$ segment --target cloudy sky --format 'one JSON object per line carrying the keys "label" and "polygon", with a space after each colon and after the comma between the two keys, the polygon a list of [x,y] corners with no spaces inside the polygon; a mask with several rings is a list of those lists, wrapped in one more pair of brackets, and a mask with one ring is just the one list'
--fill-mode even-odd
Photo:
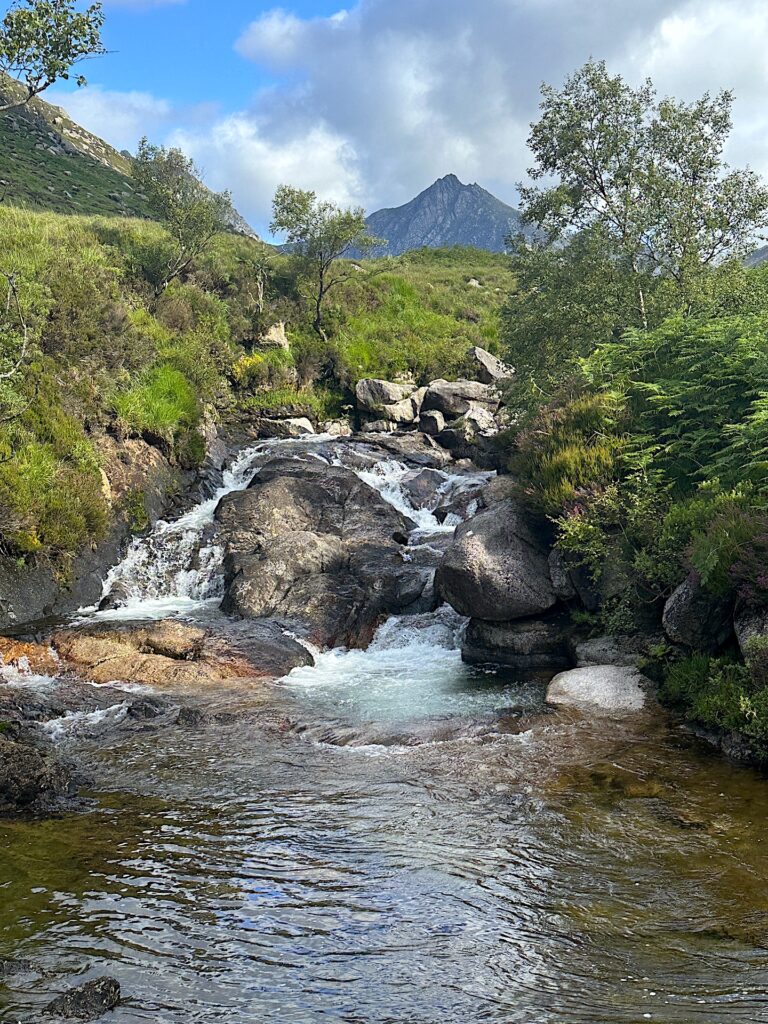
{"label": "cloudy sky", "polygon": [[87,66],[89,85],[84,89],[58,88],[49,95],[84,125],[119,148],[134,149],[139,136],[180,146],[196,160],[211,187],[232,189],[238,207],[257,229],[264,230],[274,187],[285,181],[344,203],[358,203],[370,210],[400,204],[447,172],[478,182],[512,204],[527,165],[525,141],[542,81],[556,83],[591,56],[602,59],[633,82],[650,74],[660,91],[686,98],[727,86],[736,92],[735,128],[728,156],[768,174],[768,6],[765,0],[456,0],[352,0],[284,0],[279,8],[257,0],[105,0],[108,56]]}

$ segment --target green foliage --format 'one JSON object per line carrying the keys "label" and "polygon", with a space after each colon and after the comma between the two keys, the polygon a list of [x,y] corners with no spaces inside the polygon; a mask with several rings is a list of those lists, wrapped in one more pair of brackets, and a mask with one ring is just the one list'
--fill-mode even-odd
{"label": "green foliage", "polygon": [[134,488],[127,492],[123,500],[123,508],[131,533],[138,534],[145,532],[150,527],[150,520],[146,509],[145,492],[139,488]]}
{"label": "green foliage", "polygon": [[127,389],[117,394],[114,399],[114,409],[130,428],[140,433],[148,433],[170,440],[180,428],[193,425],[197,421],[199,410],[197,398],[191,383],[181,371],[165,364],[146,371]]}
{"label": "green foliage", "polygon": [[[100,34],[104,19],[101,3],[94,3],[81,12],[77,9],[76,0],[16,0],[6,14],[0,26],[0,70],[20,80],[26,89],[22,102],[26,102],[50,87],[59,79],[68,80],[73,66],[86,59],[105,53]],[[75,79],[78,86],[86,85],[86,79],[79,74]],[[14,103],[1,106],[0,110],[21,104]]]}

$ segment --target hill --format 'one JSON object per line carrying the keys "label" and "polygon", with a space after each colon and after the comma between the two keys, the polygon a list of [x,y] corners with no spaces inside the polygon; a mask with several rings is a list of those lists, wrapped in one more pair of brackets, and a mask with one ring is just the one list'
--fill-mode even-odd
{"label": "hill", "polygon": [[520,213],[477,184],[464,184],[452,173],[438,180],[408,203],[396,208],[379,210],[368,217],[367,222],[370,232],[376,236],[387,240],[388,246],[375,254],[399,255],[405,252],[426,247],[433,248],[468,246],[495,252],[504,252],[506,237],[522,232],[530,236],[532,229],[524,225]]}

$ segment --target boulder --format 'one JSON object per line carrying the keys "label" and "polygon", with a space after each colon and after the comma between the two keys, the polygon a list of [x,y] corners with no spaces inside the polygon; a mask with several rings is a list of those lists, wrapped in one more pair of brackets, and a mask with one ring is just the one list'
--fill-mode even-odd
{"label": "boulder", "polygon": [[465,415],[472,409],[483,408],[494,414],[501,403],[498,395],[489,385],[475,381],[461,380],[452,382],[441,379],[429,383],[422,405],[423,411],[439,410],[449,422]]}
{"label": "boulder", "polygon": [[482,348],[474,346],[468,350],[467,356],[471,367],[480,382],[490,385],[505,379],[513,375],[513,371],[494,355]]}
{"label": "boulder", "polygon": [[120,985],[116,979],[108,977],[101,977],[78,986],[57,997],[46,1007],[45,1012],[49,1015],[61,1018],[85,1021],[95,1021],[119,1005],[121,996]]}
{"label": "boulder", "polygon": [[616,712],[639,712],[644,708],[647,698],[647,689],[652,685],[636,668],[608,665],[574,669],[561,673],[554,678],[547,689],[546,699],[549,704],[573,707],[591,711]]}
{"label": "boulder", "polygon": [[397,404],[412,395],[416,389],[413,384],[400,384],[378,379],[363,379],[357,382],[355,391],[357,406],[362,411],[377,414],[381,413],[382,407]]}
{"label": "boulder", "polygon": [[733,635],[733,600],[729,597],[724,598],[708,593],[694,575],[690,575],[671,595],[664,606],[662,621],[664,630],[669,639],[695,651],[715,652]]}
{"label": "boulder", "polygon": [[454,541],[437,569],[436,586],[439,594],[460,614],[495,622],[506,622],[527,616],[540,615],[554,606],[557,600],[549,574],[547,545],[529,519],[514,501],[508,499],[495,505],[457,528]]}
{"label": "boulder", "polygon": [[69,768],[61,762],[53,750],[47,746],[34,742],[28,737],[11,737],[0,731],[0,814],[46,810],[51,808],[59,798],[69,792],[72,780]]}
{"label": "boulder", "polygon": [[259,428],[259,436],[266,439],[292,439],[315,433],[314,427],[309,419],[304,417],[292,417],[283,419],[277,419],[265,418],[260,421]]}
{"label": "boulder", "polygon": [[435,436],[440,434],[444,430],[446,423],[444,415],[438,410],[425,411],[420,412],[419,427],[421,431],[430,436]]}
{"label": "boulder", "polygon": [[276,616],[303,621],[313,642],[325,646],[367,644],[383,615],[404,611],[422,596],[429,575],[405,560],[401,542],[415,525],[348,468],[324,465],[316,460],[277,458],[266,463],[247,491],[232,493],[222,500],[216,514],[220,536],[224,543],[226,594],[221,609],[242,619]]}
{"label": "boulder", "polygon": [[562,554],[557,548],[553,548],[548,557],[550,576],[555,593],[561,600],[568,601],[576,597],[576,591],[568,567]]}
{"label": "boulder", "polygon": [[462,659],[469,664],[493,663],[507,666],[522,672],[549,672],[553,674],[572,665],[567,646],[568,632],[568,622],[559,617],[548,620],[524,620],[516,622],[494,622],[472,619],[467,628],[462,647]]}
{"label": "boulder", "polygon": [[323,421],[320,427],[320,433],[336,437],[348,437],[352,435],[353,429],[349,421],[345,419]]}
{"label": "boulder", "polygon": [[286,334],[285,323],[281,321],[269,327],[259,338],[259,343],[260,347],[279,348],[286,350],[290,348],[289,341]]}
{"label": "boulder", "polygon": [[734,616],[734,628],[740,649],[745,659],[755,654],[755,648],[764,642],[768,643],[768,608],[760,608],[743,605],[738,607]]}
{"label": "boulder", "polygon": [[397,429],[398,423],[394,421],[381,419],[378,419],[361,424],[361,433],[391,433]]}
{"label": "boulder", "polygon": [[644,659],[650,637],[604,635],[592,638],[579,640],[573,644],[573,656],[578,668],[605,665],[625,667],[636,666]]}
{"label": "boulder", "polygon": [[408,475],[402,480],[400,486],[407,495],[410,502],[414,508],[420,509],[433,507],[437,503],[439,489],[446,484],[446,476],[440,471],[429,468],[424,468]]}

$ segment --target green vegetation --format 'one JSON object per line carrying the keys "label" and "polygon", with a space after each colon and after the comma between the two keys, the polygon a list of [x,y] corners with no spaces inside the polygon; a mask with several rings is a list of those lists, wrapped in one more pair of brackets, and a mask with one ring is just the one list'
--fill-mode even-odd
{"label": "green vegetation", "polygon": [[[562,90],[544,89],[541,118],[529,140],[535,157],[534,180],[557,177],[554,186],[526,191],[527,215],[546,226],[560,244],[554,248],[521,246],[512,260],[517,285],[501,313],[505,355],[519,370],[508,396],[522,411],[508,439],[511,466],[528,501],[554,521],[560,548],[572,562],[585,566],[598,590],[605,575],[623,580],[599,610],[601,628],[635,628],[651,619],[657,626],[665,599],[689,573],[713,599],[768,606],[768,584],[763,557],[768,551],[768,268],[746,269],[741,261],[768,216],[768,192],[751,172],[730,170],[722,163],[722,149],[730,128],[731,95],[725,93],[687,105],[667,99],[657,103],[650,82],[637,91],[607,74],[603,64],[590,63],[569,79]],[[757,746],[768,738],[768,676],[753,657],[712,658],[695,654],[671,668],[664,693],[694,720],[742,734]]]}

